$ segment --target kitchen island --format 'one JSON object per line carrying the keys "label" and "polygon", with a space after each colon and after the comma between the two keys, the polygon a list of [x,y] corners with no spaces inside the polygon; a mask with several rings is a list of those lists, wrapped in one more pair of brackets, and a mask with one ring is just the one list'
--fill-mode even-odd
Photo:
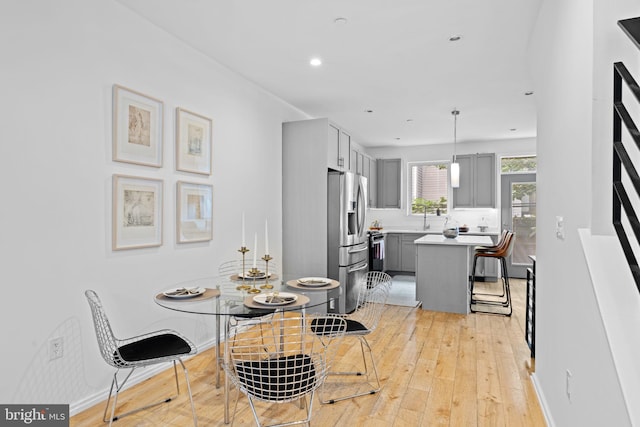
{"label": "kitchen island", "polygon": [[469,294],[470,258],[474,246],[483,245],[493,245],[492,239],[488,236],[461,235],[454,239],[446,238],[441,234],[437,235],[426,235],[414,241],[416,248],[416,300],[422,302],[422,309],[455,313],[468,314],[469,310]]}

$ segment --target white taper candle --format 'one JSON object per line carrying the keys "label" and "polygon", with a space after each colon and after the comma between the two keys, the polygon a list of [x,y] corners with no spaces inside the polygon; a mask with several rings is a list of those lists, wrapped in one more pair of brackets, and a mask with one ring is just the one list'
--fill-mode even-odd
{"label": "white taper candle", "polygon": [[268,232],[268,222],[266,218],[265,220],[265,254],[268,255],[269,253],[269,249]]}

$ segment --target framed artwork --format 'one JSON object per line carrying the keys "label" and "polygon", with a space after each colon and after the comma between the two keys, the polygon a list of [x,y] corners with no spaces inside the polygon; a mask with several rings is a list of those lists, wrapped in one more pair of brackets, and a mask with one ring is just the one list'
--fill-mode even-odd
{"label": "framed artwork", "polygon": [[212,185],[200,184],[178,181],[177,184],[177,242],[182,243],[195,242],[212,240]]}
{"label": "framed artwork", "polygon": [[159,246],[162,244],[162,231],[163,181],[161,180],[121,175],[113,175],[112,192],[112,246],[113,250],[129,249]]}
{"label": "framed artwork", "polygon": [[212,120],[203,116],[197,114],[177,107],[176,112],[176,170],[207,175],[211,175],[212,171]]}
{"label": "framed artwork", "polygon": [[113,85],[113,160],[123,162],[155,167],[162,167],[163,123],[163,102],[153,98],[118,85]]}

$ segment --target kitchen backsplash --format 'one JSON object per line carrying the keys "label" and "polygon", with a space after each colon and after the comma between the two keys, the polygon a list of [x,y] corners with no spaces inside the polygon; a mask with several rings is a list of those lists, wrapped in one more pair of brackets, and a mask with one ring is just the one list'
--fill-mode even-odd
{"label": "kitchen backsplash", "polygon": [[[367,221],[370,225],[375,220],[379,221],[381,227],[388,229],[398,229],[423,230],[423,216],[419,215],[407,215],[404,210],[392,209],[367,209]],[[453,210],[451,216],[457,221],[460,226],[465,224],[469,226],[471,230],[478,230],[478,226],[482,223],[483,219],[490,229],[500,229],[500,224],[497,209],[465,209],[461,210]],[[427,215],[427,222],[430,230],[440,230],[443,228],[446,216]]]}

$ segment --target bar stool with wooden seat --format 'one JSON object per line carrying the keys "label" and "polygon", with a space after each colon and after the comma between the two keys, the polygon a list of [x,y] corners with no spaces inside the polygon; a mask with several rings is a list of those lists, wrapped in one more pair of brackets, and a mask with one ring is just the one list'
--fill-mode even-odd
{"label": "bar stool with wooden seat", "polygon": [[[474,270],[472,274],[470,289],[471,294],[470,307],[470,311],[474,313],[484,313],[511,316],[512,312],[509,278],[507,268],[507,259],[511,254],[515,240],[515,235],[512,231],[507,231],[503,245],[497,245],[496,250],[476,251],[474,254]],[[474,292],[475,278],[475,265],[478,258],[495,258],[499,259],[501,266],[503,295],[493,294],[482,294]],[[508,311],[496,311],[488,310],[491,306],[500,310],[506,309]],[[477,298],[480,294],[484,298]]]}
{"label": "bar stool with wooden seat", "polygon": [[505,297],[505,288],[503,284],[502,289],[502,294],[491,293],[475,292],[473,291],[475,282],[476,280],[475,276],[478,258],[481,258],[480,254],[485,254],[491,252],[495,252],[501,250],[505,246],[508,234],[511,232],[505,228],[502,232],[500,237],[495,245],[491,245],[477,246],[474,247],[474,258],[471,271],[471,280],[470,287],[472,300],[474,296],[480,295],[496,297],[503,298]]}

